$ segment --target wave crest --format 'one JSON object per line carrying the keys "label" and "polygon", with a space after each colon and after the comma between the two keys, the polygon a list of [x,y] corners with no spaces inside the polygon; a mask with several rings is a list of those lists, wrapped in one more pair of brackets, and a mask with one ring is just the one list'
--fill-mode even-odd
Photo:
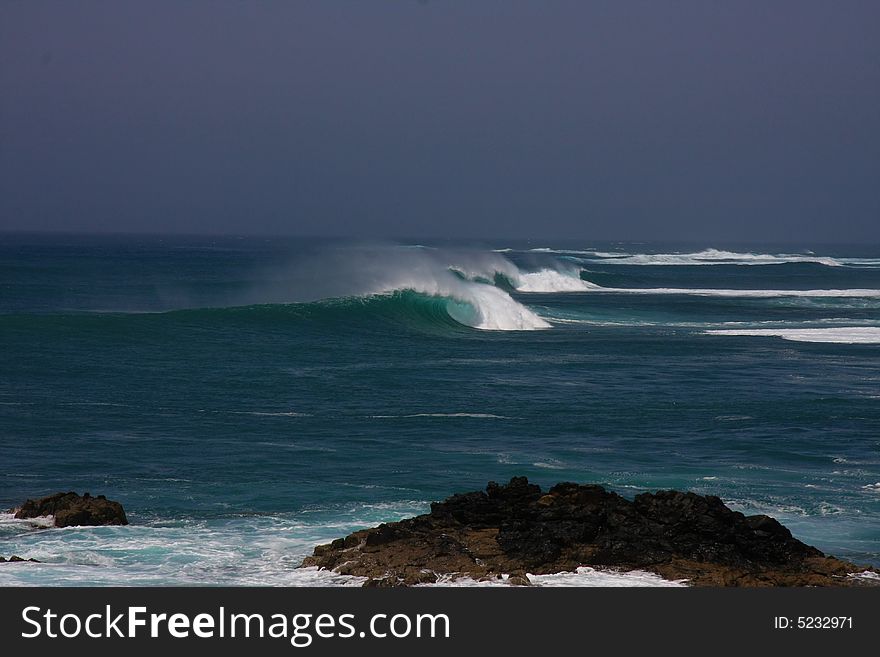
{"label": "wave crest", "polygon": [[527,293],[581,292],[599,289],[598,285],[581,279],[578,272],[566,273],[550,269],[544,269],[534,272],[520,272],[513,285],[517,291]]}
{"label": "wave crest", "polygon": [[423,247],[360,246],[321,254],[321,258],[301,263],[290,273],[292,296],[305,295],[309,301],[394,295],[409,292],[436,300],[443,312],[459,324],[483,330],[514,331],[543,329],[551,326],[535,313],[511,297],[508,292],[494,285],[496,274],[514,281],[520,275],[517,266],[499,254],[468,250],[434,249]]}

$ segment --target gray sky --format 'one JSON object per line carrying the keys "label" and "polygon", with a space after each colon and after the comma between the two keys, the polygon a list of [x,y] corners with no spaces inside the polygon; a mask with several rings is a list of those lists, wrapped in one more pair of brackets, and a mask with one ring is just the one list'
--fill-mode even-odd
{"label": "gray sky", "polygon": [[0,229],[406,236],[704,240],[880,241],[880,3],[875,1],[541,0],[323,0],[279,2],[33,2],[0,0]]}

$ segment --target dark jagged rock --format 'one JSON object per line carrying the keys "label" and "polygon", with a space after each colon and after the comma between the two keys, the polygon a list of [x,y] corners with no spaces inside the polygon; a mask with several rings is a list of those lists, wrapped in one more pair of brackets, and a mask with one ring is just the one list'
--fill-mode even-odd
{"label": "dark jagged rock", "polygon": [[514,477],[506,486],[490,482],[485,491],[458,494],[432,504],[430,513],[354,533],[318,548],[302,565],[333,569],[340,573],[368,577],[368,586],[395,586],[434,581],[441,575],[493,579],[510,573],[509,583],[529,584],[525,573],[545,574],[575,570],[578,566],[650,571],[670,579],[686,579],[694,585],[725,586],[842,586],[856,581],[845,576],[865,569],[822,553],[796,539],[777,520],[765,515],[746,516],[726,507],[718,497],[671,490],[640,494],[631,501],[598,485],[558,484],[546,493],[523,477]]}
{"label": "dark jagged rock", "polygon": [[80,526],[117,525],[127,525],[128,523],[123,507],[119,502],[108,500],[102,495],[93,498],[88,492],[81,496],[74,492],[60,493],[35,500],[27,500],[16,512],[14,517],[18,519],[27,519],[45,516],[54,516],[55,527]]}
{"label": "dark jagged rock", "polygon": [[[13,563],[24,562],[43,563],[38,560],[33,558],[25,559],[17,555],[13,555],[9,558],[8,562]],[[4,557],[0,557],[0,563],[7,562],[7,561]]]}

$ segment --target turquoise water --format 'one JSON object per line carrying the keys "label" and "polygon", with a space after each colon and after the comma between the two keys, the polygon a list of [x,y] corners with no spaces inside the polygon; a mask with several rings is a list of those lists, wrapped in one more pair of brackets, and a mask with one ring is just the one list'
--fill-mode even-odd
{"label": "turquoise water", "polygon": [[521,474],[545,486],[563,480],[601,483],[623,494],[671,487],[718,495],[734,508],[777,516],[801,539],[841,557],[880,566],[880,248],[619,244],[372,244],[233,238],[86,237],[2,235],[0,244],[0,509],[61,489],[104,494],[125,504],[131,527],[44,529],[0,515],[0,556],[36,557],[44,564],[0,564],[0,584],[302,584],[342,582],[293,568],[316,545],[358,528],[423,512],[431,500]]}

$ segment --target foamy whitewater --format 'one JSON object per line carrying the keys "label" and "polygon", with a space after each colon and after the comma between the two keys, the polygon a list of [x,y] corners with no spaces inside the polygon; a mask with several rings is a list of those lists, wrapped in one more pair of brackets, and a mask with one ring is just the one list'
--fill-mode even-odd
{"label": "foamy whitewater", "polygon": [[[131,526],[55,529],[50,520],[22,521],[0,514],[0,555],[37,559],[43,563],[0,563],[0,585],[361,585],[362,579],[297,567],[315,546],[363,528],[429,511],[431,501],[523,474],[546,488],[560,481],[599,483],[627,497],[666,487],[719,496],[735,510],[776,516],[800,539],[856,563],[880,566],[880,248],[871,247],[600,244],[365,244],[310,240],[6,236],[0,244],[0,441],[0,510],[13,508],[27,498],[68,490],[104,494],[125,504]],[[531,577],[540,586],[684,586],[647,574],[581,569],[577,572]],[[446,585],[508,585],[446,578]]]}
{"label": "foamy whitewater", "polygon": [[564,273],[550,269],[545,269],[535,272],[518,272],[515,278],[516,290],[520,292],[544,293],[567,292],[581,292],[601,288],[580,278],[579,272],[569,273]]}
{"label": "foamy whitewater", "polygon": [[808,342],[819,342],[849,344],[880,344],[880,327],[860,327],[816,328],[786,329],[716,329],[707,331],[707,333],[717,335],[744,336],[765,336],[778,337],[789,340]]}

